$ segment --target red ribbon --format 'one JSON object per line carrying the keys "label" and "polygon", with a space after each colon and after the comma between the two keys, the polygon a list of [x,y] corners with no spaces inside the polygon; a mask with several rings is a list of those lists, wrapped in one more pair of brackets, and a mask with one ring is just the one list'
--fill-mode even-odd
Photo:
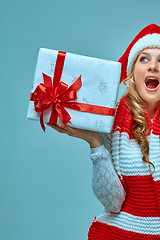
{"label": "red ribbon", "polygon": [[57,120],[58,116],[63,123],[66,124],[70,121],[71,117],[64,107],[79,111],[87,112],[97,114],[105,115],[114,116],[116,109],[99,106],[81,103],[73,102],[71,100],[77,100],[77,91],[82,85],[81,78],[81,74],[79,77],[69,88],[67,84],[63,83],[65,82],[60,82],[61,77],[63,69],[66,52],[59,51],[58,54],[55,69],[53,80],[53,85],[51,77],[43,73],[43,77],[44,83],[40,83],[35,90],[31,95],[30,100],[34,101],[35,111],[40,114],[40,121],[42,129],[45,131],[45,128],[43,118],[43,112],[52,106],[52,109],[50,119],[48,123],[57,124]]}

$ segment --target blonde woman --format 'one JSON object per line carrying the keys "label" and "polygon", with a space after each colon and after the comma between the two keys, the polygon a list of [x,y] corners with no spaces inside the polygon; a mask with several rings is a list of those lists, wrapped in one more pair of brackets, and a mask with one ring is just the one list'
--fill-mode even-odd
{"label": "blonde woman", "polygon": [[156,240],[160,239],[160,27],[154,24],[150,24],[143,29],[139,33],[132,41],[123,55],[119,60],[122,65],[121,81],[128,85],[128,93],[121,99],[117,109],[112,132],[111,134],[106,134],[72,128],[62,124],[58,126],[48,124],[53,128],[61,133],[65,133],[71,136],[80,138],[88,142],[91,148],[91,159],[93,163],[93,190],[96,196],[104,206],[105,212],[94,219],[88,233],[88,240],[97,240],[114,239],[118,240],[133,239]]}

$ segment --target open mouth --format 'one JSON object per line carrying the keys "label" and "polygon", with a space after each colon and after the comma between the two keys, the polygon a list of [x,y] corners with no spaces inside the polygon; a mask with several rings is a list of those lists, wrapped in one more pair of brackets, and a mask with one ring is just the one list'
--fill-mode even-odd
{"label": "open mouth", "polygon": [[159,84],[159,80],[156,78],[152,77],[148,77],[147,79],[146,77],[145,84],[147,89],[150,90],[156,90],[158,88]]}

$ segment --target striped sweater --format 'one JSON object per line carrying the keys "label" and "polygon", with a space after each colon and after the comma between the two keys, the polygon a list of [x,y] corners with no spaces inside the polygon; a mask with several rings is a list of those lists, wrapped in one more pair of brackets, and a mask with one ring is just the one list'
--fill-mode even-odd
{"label": "striped sweater", "polygon": [[[131,130],[134,125],[129,108],[127,103],[128,95],[125,95],[120,102],[116,114],[111,137],[111,143],[105,148],[101,146],[101,151],[99,150],[91,153],[91,157],[94,169],[93,174],[93,189],[97,198],[101,201],[104,206],[106,211],[102,214],[94,219],[88,233],[88,240],[107,240],[114,239],[119,240],[132,239],[137,240],[142,239],[149,240],[153,239],[157,240],[160,239],[160,122],[159,118],[160,106],[158,108],[152,121],[144,108],[144,113],[148,124],[149,132],[147,137],[149,141],[149,160],[155,165],[155,172],[150,175],[149,165],[142,160],[142,154],[139,146]],[[106,145],[105,141],[110,142],[102,138],[104,145]],[[154,169],[151,165],[151,171]],[[99,180],[97,174],[99,174]]]}

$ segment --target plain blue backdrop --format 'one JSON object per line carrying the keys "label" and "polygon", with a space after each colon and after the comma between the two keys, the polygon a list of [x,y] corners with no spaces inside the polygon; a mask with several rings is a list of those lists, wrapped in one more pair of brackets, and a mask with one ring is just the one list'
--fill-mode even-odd
{"label": "plain blue backdrop", "polygon": [[31,121],[26,118],[30,94],[38,52],[40,47],[60,50],[110,60],[118,60],[132,39],[142,28],[151,23],[160,24],[160,1],[138,0],[131,1],[83,0],[79,1],[73,0],[64,1],[18,0],[10,1],[0,0],[0,23],[1,27],[0,46],[1,65],[0,72],[0,86],[1,110],[0,119],[1,133],[0,182],[0,240],[78,240],[87,239],[87,232],[94,217],[103,212],[103,207],[94,196],[91,185],[92,173],[92,164],[89,157],[90,151],[89,146],[86,142],[56,132],[52,129],[47,128],[46,134],[41,130],[39,122]]}

